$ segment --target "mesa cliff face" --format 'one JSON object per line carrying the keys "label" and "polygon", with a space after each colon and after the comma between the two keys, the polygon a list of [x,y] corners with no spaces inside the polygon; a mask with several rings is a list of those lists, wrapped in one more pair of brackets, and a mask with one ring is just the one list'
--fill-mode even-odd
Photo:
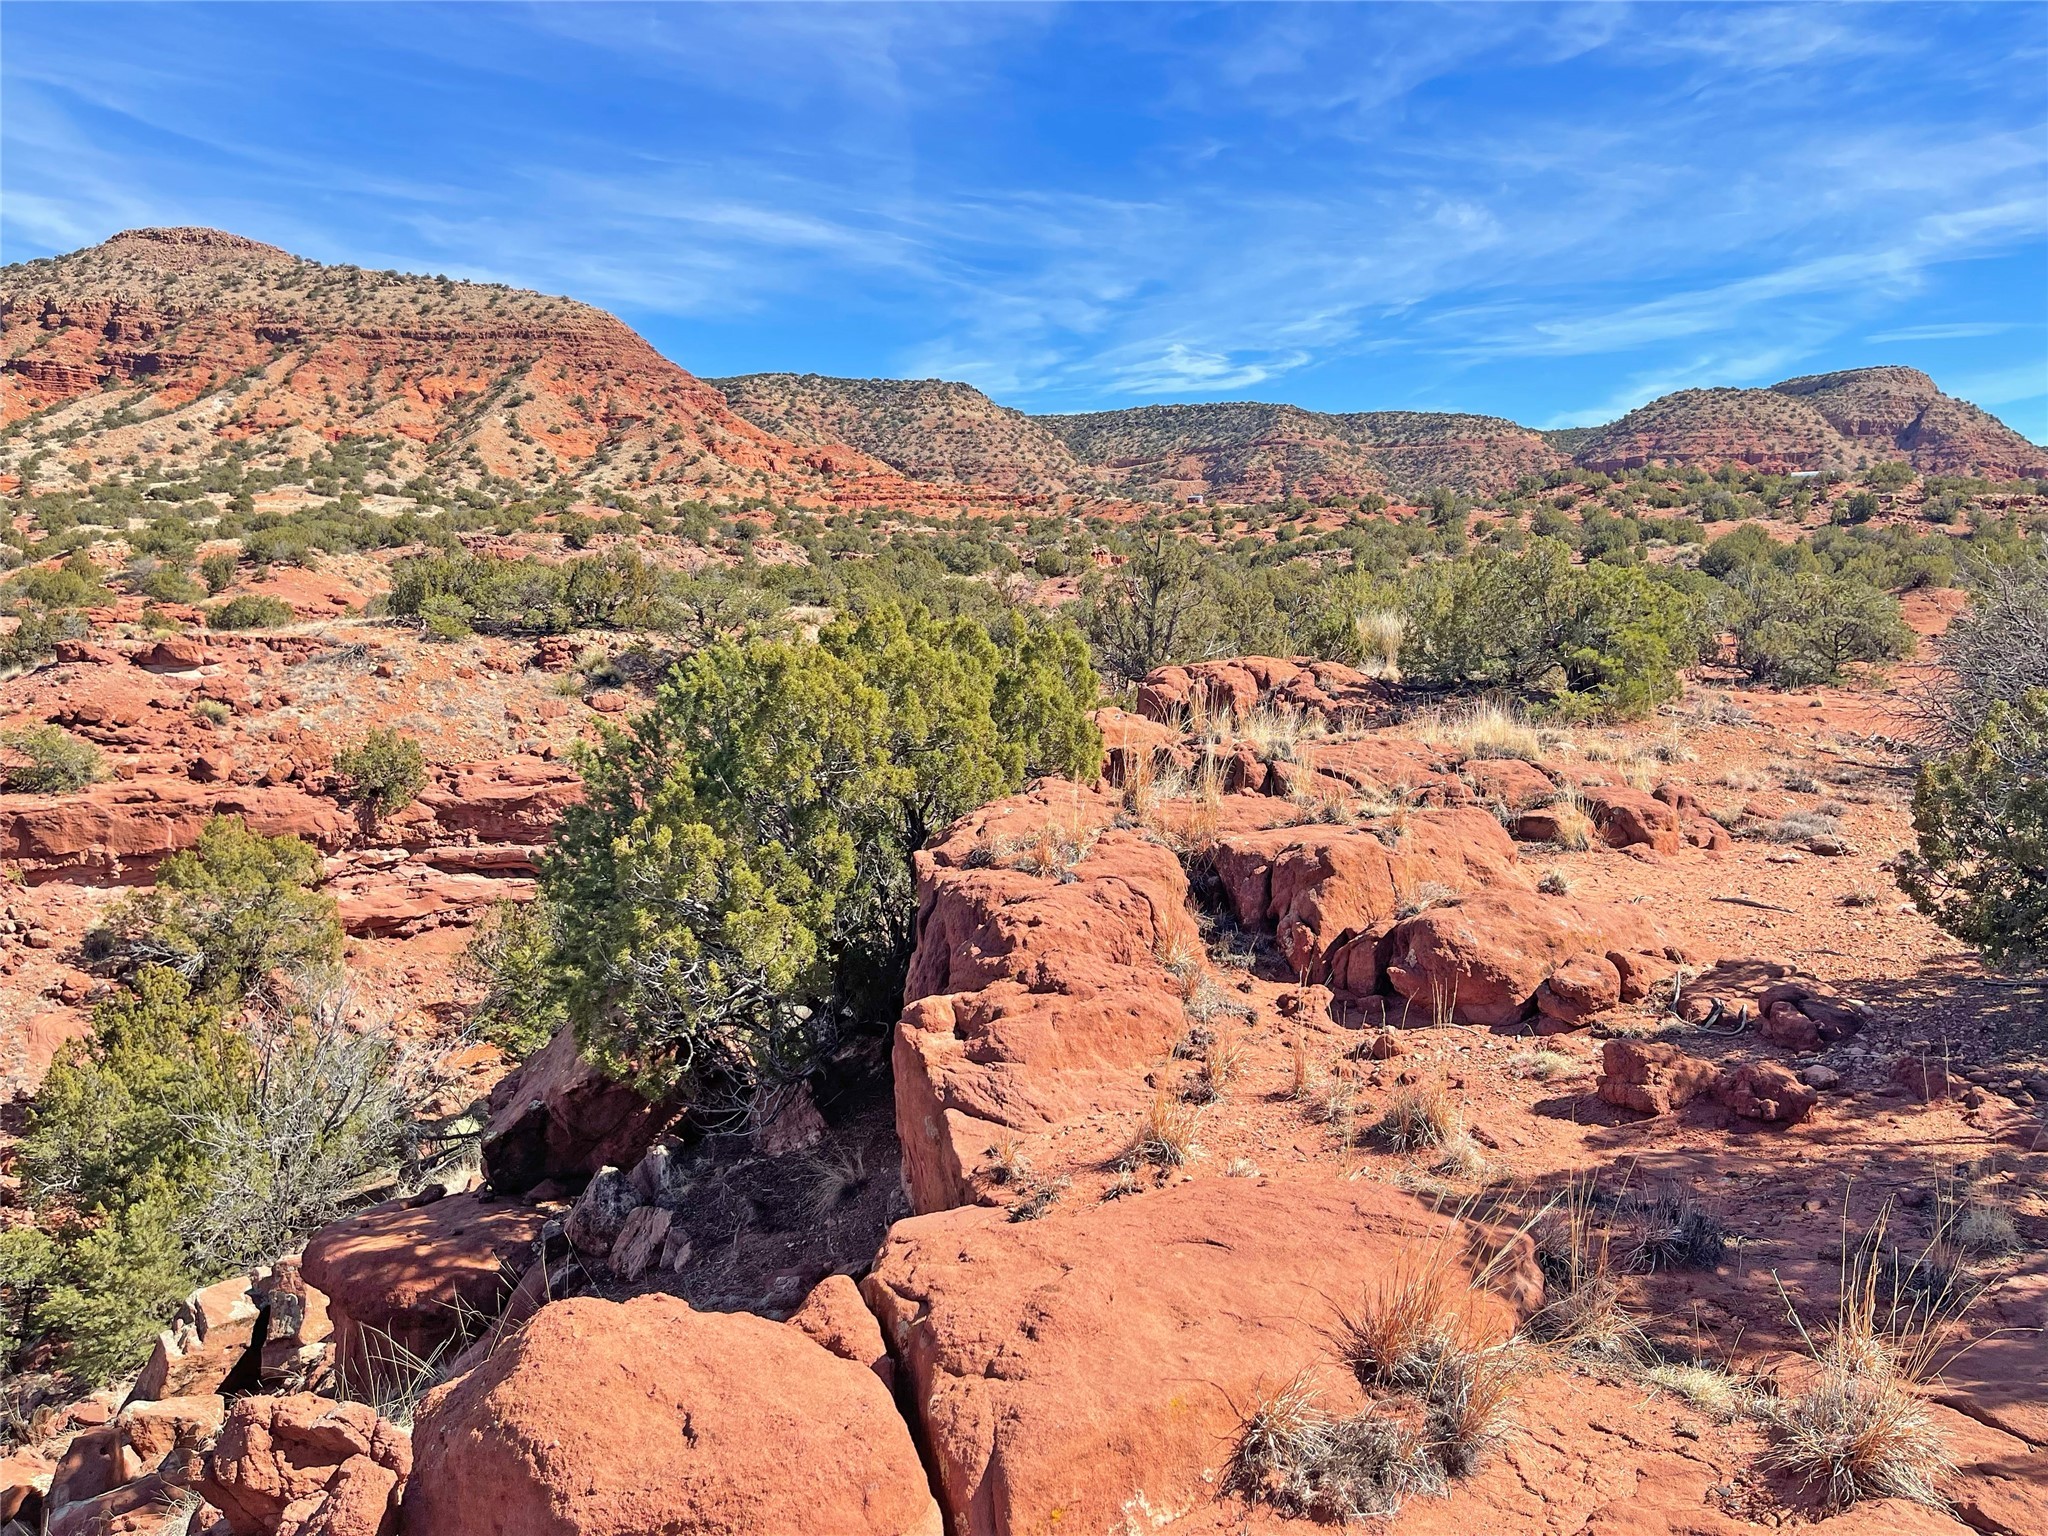
{"label": "mesa cliff face", "polygon": [[1578,465],[1609,472],[1654,463],[1714,465],[1730,461],[1772,471],[1852,469],[1860,463],[1897,460],[1928,474],[1980,475],[1994,479],[2035,478],[2048,473],[2048,452],[1970,403],[1943,394],[1925,373],[1906,367],[1876,367],[1795,378],[1764,389],[1685,390],[1658,399],[1595,431],[1575,452]]}
{"label": "mesa cliff face", "polygon": [[886,466],[842,444],[791,444],[735,414],[716,391],[666,359],[619,320],[587,305],[505,287],[321,264],[236,236],[202,228],[130,230],[86,251],[0,269],[0,421],[47,413],[38,425],[78,434],[56,452],[79,464],[197,464],[224,442],[249,442],[260,466],[308,454],[346,437],[396,441],[395,478],[426,472],[465,485],[496,475],[534,489],[565,478],[588,492],[661,487],[689,495],[772,493],[833,504],[916,503],[921,493]]}

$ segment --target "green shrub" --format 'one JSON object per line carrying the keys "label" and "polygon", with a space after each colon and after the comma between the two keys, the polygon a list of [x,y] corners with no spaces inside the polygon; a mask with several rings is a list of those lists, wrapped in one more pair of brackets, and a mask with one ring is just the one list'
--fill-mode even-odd
{"label": "green shrub", "polygon": [[347,782],[349,799],[368,807],[375,816],[388,815],[414,802],[427,779],[424,753],[417,739],[386,727],[370,731],[362,740],[337,754],[334,766]]}
{"label": "green shrub", "polygon": [[215,630],[235,630],[276,627],[294,622],[295,614],[290,605],[282,600],[267,594],[244,593],[208,612],[207,625]]}
{"label": "green shrub", "polygon": [[1902,889],[1945,930],[1981,948],[1992,963],[2035,966],[2048,959],[2048,688],[2031,688],[2015,702],[1995,700],[1965,747],[1922,765],[1913,799],[1918,852],[1900,861],[1898,876]]}
{"label": "green shrub", "polygon": [[0,669],[14,669],[34,665],[53,655],[59,640],[82,637],[89,631],[78,615],[41,609],[32,609],[21,614],[15,627],[0,637]]}
{"label": "green shrub", "polygon": [[1876,491],[1889,493],[1901,490],[1913,482],[1916,473],[1910,464],[1896,461],[1883,461],[1870,466],[1863,474],[1864,483]]}
{"label": "green shrub", "polygon": [[543,899],[529,902],[499,902],[480,921],[458,964],[458,978],[482,993],[468,1017],[480,1035],[520,1061],[544,1046],[569,1021],[560,998],[552,990],[547,966],[559,943],[558,920],[553,906]]}
{"label": "green shrub", "polygon": [[1877,495],[1868,491],[1858,491],[1847,497],[1843,507],[1843,520],[1850,524],[1863,524],[1878,516],[1882,509],[1882,503]]}
{"label": "green shrub", "polygon": [[105,776],[104,758],[98,748],[51,724],[0,731],[0,746],[19,760],[0,766],[0,787],[11,793],[57,794],[76,790]]}
{"label": "green shrub", "polygon": [[1566,712],[1637,716],[1677,693],[1679,670],[1697,662],[1708,634],[1699,601],[1641,567],[1598,563],[1575,566],[1566,545],[1541,539],[1522,552],[1488,551],[1424,566],[1403,582],[1400,600],[1406,627],[1401,656],[1404,675],[1459,687],[1502,687],[1547,694]]}
{"label": "green shrub", "polygon": [[238,568],[237,560],[234,555],[224,551],[218,551],[207,556],[200,562],[199,573],[209,595],[217,596],[235,581]]}
{"label": "green shrub", "polygon": [[257,987],[269,990],[272,973],[301,974],[326,970],[340,960],[341,936],[333,899],[314,889],[322,874],[318,852],[295,837],[267,838],[250,832],[238,817],[215,816],[207,823],[193,848],[170,856],[159,867],[154,888],[124,898],[94,937],[95,946],[115,952],[128,967],[162,966],[176,971],[205,996],[234,999]]}
{"label": "green shrub", "polygon": [[885,607],[829,625],[817,642],[717,641],[678,666],[651,709],[583,757],[586,801],[564,815],[543,882],[559,918],[551,975],[587,1050],[608,1069],[657,1090],[689,1083],[702,1094],[807,1071],[849,1026],[893,1014],[914,939],[916,907],[910,855],[955,818],[1039,772],[1093,778],[1101,742],[1086,714],[1098,691],[1083,645],[1068,630],[1019,617],[994,635],[974,622]]}
{"label": "green shrub", "polygon": [[1790,689],[1840,681],[1850,662],[1879,663],[1911,655],[1916,639],[1902,617],[1896,597],[1856,578],[1807,572],[1794,576],[1757,570],[1740,581],[1729,626],[1735,638],[1738,664],[1759,682]]}
{"label": "green shrub", "polygon": [[160,562],[141,574],[134,585],[138,594],[157,602],[186,604],[197,601],[205,593],[203,588],[178,566]]}
{"label": "green shrub", "polygon": [[82,550],[73,552],[59,567],[36,568],[21,572],[8,581],[5,591],[10,598],[29,601],[47,608],[73,608],[110,602],[113,594],[105,587],[101,568]]}
{"label": "green shrub", "polygon": [[31,1106],[18,1160],[26,1194],[44,1230],[0,1241],[0,1289],[15,1342],[53,1341],[66,1369],[89,1384],[131,1368],[171,1307],[196,1284],[228,1269],[270,1260],[340,1213],[367,1175],[395,1166],[404,1154],[409,1107],[389,1039],[345,1024],[334,999],[312,996],[235,1028],[227,1004],[202,995],[174,970],[150,965],[134,975],[132,988],[96,1008],[91,1035],[62,1049]]}

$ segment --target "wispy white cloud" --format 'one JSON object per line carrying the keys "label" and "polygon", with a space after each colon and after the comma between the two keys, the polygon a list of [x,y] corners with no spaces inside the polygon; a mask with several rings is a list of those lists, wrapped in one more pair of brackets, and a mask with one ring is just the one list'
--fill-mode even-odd
{"label": "wispy white cloud", "polygon": [[2006,334],[2018,328],[2017,323],[2009,321],[1939,323],[1899,327],[1870,333],[1866,339],[1873,343],[1914,342],[1973,339]]}
{"label": "wispy white cloud", "polygon": [[[1956,265],[2048,247],[2048,92],[1928,37],[1937,20],[1846,7],[1552,8],[533,7],[421,10],[407,30],[364,26],[367,10],[108,12],[109,28],[11,25],[0,114],[0,239],[12,254],[70,247],[140,222],[219,222],[320,257],[489,277],[613,306],[686,348],[760,334],[798,361],[808,328],[865,370],[950,374],[1024,405],[1057,409],[1154,393],[1213,396],[1286,380],[1359,408],[1534,378],[1548,397],[1538,415],[1601,420],[1668,388],[1756,381],[1834,363],[1831,347],[2008,341],[2011,315],[1944,306],[1939,326],[1913,314]],[[2040,40],[2017,13],[1991,13],[2007,59],[2039,56]],[[244,109],[235,105],[296,61],[301,79]]]}

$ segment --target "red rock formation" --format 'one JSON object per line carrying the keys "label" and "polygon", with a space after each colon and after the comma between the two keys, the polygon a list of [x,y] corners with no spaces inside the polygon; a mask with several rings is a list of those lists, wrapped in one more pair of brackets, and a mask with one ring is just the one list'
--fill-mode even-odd
{"label": "red rock formation", "polygon": [[201,1494],[226,1515],[235,1536],[388,1536],[394,1525],[397,1502],[414,1462],[406,1434],[363,1404],[302,1394],[288,1397],[247,1397],[235,1403],[196,1483]]}
{"label": "red rock formation", "polygon": [[[1458,1021],[1497,1026],[1517,1022],[1542,1001],[1538,992],[1556,971],[1582,956],[1621,956],[1639,978],[1660,969],[1666,974],[1682,958],[1648,919],[1632,908],[1551,896],[1489,891],[1427,911],[1396,926],[1386,940],[1386,977],[1391,989],[1420,1008],[1442,1007]],[[1575,1010],[1568,1007],[1550,1012],[1561,1019]],[[1621,961],[1615,961],[1618,999]]]}
{"label": "red rock formation", "polygon": [[[1249,1403],[1327,1357],[1336,1311],[1437,1257],[1462,1271],[1463,1242],[1455,1224],[1385,1186],[1211,1179],[1030,1223],[1007,1222],[999,1211],[968,1207],[898,1223],[863,1289],[909,1384],[952,1531],[961,1536],[1064,1529],[1103,1531],[1162,1522],[1216,1497],[1219,1473]],[[1467,1325],[1477,1337],[1503,1337],[1543,1291],[1526,1239],[1502,1277],[1509,1299],[1473,1292]]]}
{"label": "red rock formation", "polygon": [[[85,396],[149,409],[148,425],[96,429],[65,452],[139,454],[167,465],[224,440],[252,440],[266,455],[296,454],[351,435],[393,438],[435,449],[443,466],[462,466],[473,454],[487,472],[538,482],[561,473],[596,488],[673,486],[687,494],[764,490],[840,506],[957,501],[908,479],[880,461],[841,445],[796,445],[736,415],[717,391],[670,362],[615,318],[581,304],[501,287],[321,265],[217,230],[150,229],[127,231],[94,248],[0,272],[0,348],[8,381],[0,411],[7,423]],[[416,449],[397,470],[401,478],[426,464]]]}
{"label": "red rock formation", "polygon": [[[968,1174],[992,1139],[1057,1123],[1089,1104],[1126,1103],[1142,1090],[1135,1079],[1175,1041],[1184,1026],[1178,996],[1158,953],[1168,939],[1188,932],[1185,877],[1171,852],[1113,824],[1118,807],[1111,797],[1052,782],[1025,796],[998,802],[958,824],[941,843],[918,855],[919,937],[894,1048],[895,1089],[905,1177],[916,1210],[940,1209],[970,1198]],[[1048,824],[1091,843],[1065,874],[990,866],[1007,839],[1029,840]]]}
{"label": "red rock formation", "polygon": [[533,1208],[460,1193],[428,1202],[398,1200],[375,1206],[323,1228],[308,1242],[302,1263],[305,1280],[327,1295],[341,1375],[359,1390],[393,1375],[407,1355],[426,1360],[469,1326],[494,1317],[533,1258],[532,1248],[546,1217]]}
{"label": "red rock formation", "polygon": [[675,1107],[651,1103],[631,1086],[611,1080],[580,1054],[573,1029],[566,1028],[515,1072],[501,1081],[490,1097],[491,1116],[482,1141],[483,1166],[494,1190],[521,1194],[546,1179],[587,1177],[608,1165],[628,1167],[636,1163],[674,1116]]}
{"label": "red rock formation", "polygon": [[579,1297],[549,1305],[486,1362],[428,1397],[414,1427],[417,1462],[403,1513],[407,1536],[504,1536],[508,1533],[576,1532],[580,1536],[639,1536],[658,1531],[716,1531],[734,1536],[785,1536],[812,1531],[843,1536],[941,1536],[941,1520],[906,1426],[872,1369],[829,1353],[798,1329],[747,1314],[696,1312],[678,1298],[649,1294],[621,1304]]}

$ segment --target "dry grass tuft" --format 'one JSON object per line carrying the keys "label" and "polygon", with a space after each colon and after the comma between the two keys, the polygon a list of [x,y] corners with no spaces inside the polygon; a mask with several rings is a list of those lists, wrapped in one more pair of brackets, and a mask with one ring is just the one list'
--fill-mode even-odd
{"label": "dry grass tuft", "polygon": [[1467,758],[1519,758],[1533,763],[1542,761],[1543,747],[1537,731],[1515,710],[1495,703],[1479,702],[1451,712],[1442,712],[1416,723],[1415,735],[1428,745],[1444,748]]}
{"label": "dry grass tuft", "polygon": [[1937,1507],[1944,1505],[1937,1484],[1951,1469],[1942,1437],[1927,1407],[1897,1375],[1863,1365],[1828,1364],[1819,1383],[1772,1414],[1781,1437],[1765,1454],[1766,1464],[1792,1473],[1808,1486],[1818,1485],[1829,1508],[1841,1509],[1866,1498],[1898,1497]]}
{"label": "dry grass tuft", "polygon": [[[1787,1306],[1821,1371],[1811,1389],[1779,1407],[1771,1415],[1780,1438],[1767,1454],[1768,1464],[1798,1476],[1808,1486],[1818,1485],[1830,1508],[1843,1508],[1865,1498],[1899,1497],[1942,1508],[1938,1483],[1952,1469],[1943,1435],[1914,1387],[1938,1373],[1946,1345],[1983,1289],[1961,1281],[1940,1266],[1933,1251],[1949,1239],[1939,1230],[1919,1260],[1910,1262],[1885,1240],[1891,1214],[1888,1205],[1857,1243],[1845,1243],[1840,1295],[1834,1324],[1816,1341],[1787,1301]],[[1915,1277],[1937,1273],[1941,1284],[1915,1285]]]}
{"label": "dry grass tuft", "polygon": [[1444,1087],[1440,1084],[1426,1087],[1410,1087],[1396,1093],[1374,1127],[1375,1132],[1395,1151],[1407,1152],[1442,1147],[1465,1133],[1462,1115]]}
{"label": "dry grass tuft", "polygon": [[1405,1426],[1370,1410],[1340,1419],[1322,1408],[1313,1381],[1306,1372],[1263,1401],[1244,1422],[1224,1476],[1224,1490],[1274,1507],[1285,1515],[1338,1523],[1390,1517],[1408,1497],[1444,1493],[1444,1476],[1421,1438]]}
{"label": "dry grass tuft", "polygon": [[1627,1248],[1622,1267],[1632,1272],[1682,1268],[1710,1269],[1719,1263],[1725,1248],[1727,1233],[1720,1223],[1684,1187],[1669,1183],[1624,1203],[1623,1212]]}
{"label": "dry grass tuft", "polygon": [[1696,1361],[1687,1363],[1657,1363],[1644,1368],[1640,1376],[1645,1383],[1683,1399],[1700,1412],[1720,1422],[1732,1422],[1753,1410],[1757,1398],[1754,1384],[1709,1363]]}
{"label": "dry grass tuft", "polygon": [[1405,637],[1405,618],[1397,610],[1373,609],[1359,612],[1352,621],[1360,658],[1359,670],[1370,676],[1396,681],[1400,679],[1399,657]]}
{"label": "dry grass tuft", "polygon": [[1085,857],[1099,837],[1099,829],[1071,823],[1063,824],[1050,818],[1021,836],[1000,840],[995,849],[997,861],[1007,867],[1062,881],[1070,880],[1074,869]]}
{"label": "dry grass tuft", "polygon": [[1438,1349],[1430,1376],[1422,1390],[1425,1412],[1425,1431],[1431,1451],[1448,1474],[1466,1476],[1513,1430],[1513,1408],[1526,1367],[1519,1351],[1510,1344],[1472,1350],[1447,1342]]}
{"label": "dry grass tuft", "polygon": [[1195,1108],[1177,1099],[1162,1084],[1147,1112],[1129,1154],[1133,1160],[1163,1168],[1181,1167],[1188,1163],[1198,1149],[1199,1113]]}
{"label": "dry grass tuft", "polygon": [[1391,1274],[1363,1296],[1355,1312],[1338,1311],[1336,1334],[1338,1355],[1365,1387],[1420,1389],[1429,1381],[1439,1354],[1468,1334],[1472,1294],[1447,1241],[1437,1243],[1422,1253],[1405,1255]]}

